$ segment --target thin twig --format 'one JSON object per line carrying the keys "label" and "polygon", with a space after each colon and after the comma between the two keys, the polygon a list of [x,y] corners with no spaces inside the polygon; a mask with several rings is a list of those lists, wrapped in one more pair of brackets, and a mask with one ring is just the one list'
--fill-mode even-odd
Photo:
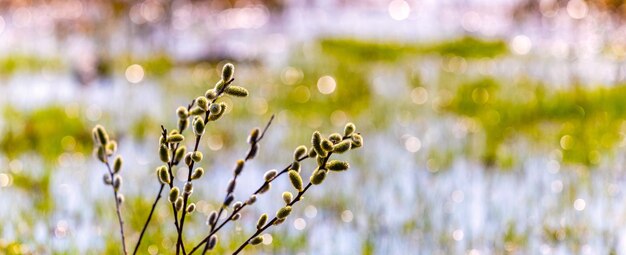
{"label": "thin twig", "polygon": [[[267,123],[260,135],[252,141],[250,141],[250,151],[246,157],[245,156],[244,162],[248,162],[251,158],[250,153],[254,150],[256,145],[262,140],[266,132],[272,123],[274,119],[275,115],[272,115],[270,119]],[[210,231],[208,232],[212,233],[215,228],[216,224],[221,216],[225,208],[224,204],[220,208],[216,218],[213,222],[210,222]],[[227,201],[226,200],[233,192],[234,191],[229,191],[225,196],[223,201]],[[207,252],[209,247],[208,242],[207,242],[203,251],[203,255]],[[233,179],[235,183],[239,174],[235,173]],[[209,237],[214,234],[209,235]]]}
{"label": "thin twig", "polygon": [[[189,196],[183,195],[183,206],[180,219],[180,225],[178,233],[176,254],[179,255],[179,247],[182,247],[183,253],[185,255],[183,239],[183,231],[186,213],[186,209],[188,201]],[[217,101],[224,92],[225,89],[234,81],[234,77],[227,82],[222,87],[219,91],[216,91],[217,97],[210,102],[213,104]],[[198,151],[199,143],[202,137],[202,134],[196,135],[196,139],[194,149],[194,153]],[[189,166],[188,177],[187,182],[191,182],[191,176],[194,165],[194,161],[193,160]],[[208,110],[205,114],[204,122],[205,128],[209,120],[210,113]]]}
{"label": "thin twig", "polygon": [[[228,218],[223,221],[218,227],[211,231],[211,233],[207,236],[197,245],[188,253],[188,255],[192,254],[203,245],[207,243],[211,236],[218,232],[221,228],[231,221],[233,217],[245,207],[248,205],[244,203],[241,207],[233,211]],[[280,176],[288,172],[292,164],[286,166],[275,176],[272,179],[264,181],[264,183],[251,195],[257,195],[268,185],[275,180]],[[310,157],[306,155],[296,160],[300,162]],[[216,221],[220,219],[218,217]]]}
{"label": "thin twig", "polygon": [[[110,185],[112,186],[115,202],[116,207],[116,211],[120,227],[120,231],[121,235],[123,250],[125,255],[127,254],[124,229],[124,222],[121,215],[120,206],[120,201],[118,198],[118,193],[114,186],[114,184]],[[106,166],[112,181],[114,180],[114,174],[107,159],[104,163],[105,163]]]}
{"label": "thin twig", "polygon": [[[158,202],[162,196],[162,192],[166,184],[162,183],[161,183],[160,187],[154,202],[152,205],[150,212],[147,219],[142,228],[142,230],[134,248],[133,255],[137,255],[136,254],[139,248],[144,235],[146,231],[150,221],[158,203]],[[195,99],[188,105],[187,110],[189,111],[194,104],[195,103]],[[165,135],[168,134],[163,126],[161,126],[162,130],[163,130]],[[179,145],[180,144],[177,144],[174,149],[174,154],[177,149],[178,149]],[[184,131],[184,129],[180,131],[181,135]],[[173,160],[173,156],[172,159],[172,163],[174,163]],[[175,227],[178,229],[178,226]]]}

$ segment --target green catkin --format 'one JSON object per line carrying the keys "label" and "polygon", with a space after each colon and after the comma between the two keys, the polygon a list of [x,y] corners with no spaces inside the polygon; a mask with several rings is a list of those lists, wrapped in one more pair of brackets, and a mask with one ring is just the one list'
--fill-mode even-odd
{"label": "green catkin", "polygon": [[197,98],[196,99],[196,105],[205,111],[205,112],[208,111],[209,103],[206,97],[202,96],[201,96]]}
{"label": "green catkin", "polygon": [[319,166],[323,166],[324,162],[325,162],[325,158],[323,157],[318,156],[316,159],[317,165]]}
{"label": "green catkin", "polygon": [[279,219],[283,219],[287,217],[288,217],[292,210],[291,206],[285,206],[277,211],[276,216]]}
{"label": "green catkin", "polygon": [[117,156],[114,161],[113,168],[113,172],[115,173],[119,173],[121,169],[122,165],[122,160],[121,156]]}
{"label": "green catkin", "polygon": [[236,201],[233,205],[233,210],[237,210],[241,208],[243,206],[243,202],[239,201],[237,203]]}
{"label": "green catkin", "polygon": [[[321,146],[324,151],[328,152],[333,151],[333,143],[330,141],[325,139],[321,142]],[[324,157],[326,157],[325,155]]]}
{"label": "green catkin", "polygon": [[295,161],[290,165],[289,170],[293,170],[299,173],[301,168],[301,166],[299,162],[297,161]]}
{"label": "green catkin", "polygon": [[180,132],[176,129],[174,129],[170,131],[169,136],[174,135],[180,134]]}
{"label": "green catkin", "polygon": [[344,171],[348,169],[349,167],[349,163],[344,161],[336,160],[332,160],[327,163],[325,168],[332,171]]}
{"label": "green catkin", "polygon": [[251,205],[255,203],[257,198],[256,195],[251,195],[246,202],[247,205]]}
{"label": "green catkin", "polygon": [[220,110],[221,110],[221,106],[219,104],[215,103],[214,103],[210,105],[209,110],[211,115],[214,115],[219,114]]}
{"label": "green catkin", "polygon": [[268,171],[264,174],[264,180],[267,182],[271,181],[277,174],[277,170],[273,169]]}
{"label": "green catkin", "polygon": [[268,219],[268,215],[265,213],[263,214],[259,217],[259,218],[257,222],[256,229],[257,227],[257,230],[261,229],[266,223]]}
{"label": "green catkin", "polygon": [[321,184],[324,180],[326,176],[326,172],[327,171],[318,169],[319,170],[314,171],[310,178],[310,182],[315,185],[317,185]]}
{"label": "green catkin", "polygon": [[352,146],[353,148],[357,148],[362,147],[363,143],[363,141],[361,135],[357,134],[353,134],[352,137]]}
{"label": "green catkin", "polygon": [[247,139],[247,143],[250,144],[256,143],[260,133],[260,130],[258,128],[254,128],[250,133]]}
{"label": "green catkin", "polygon": [[166,146],[165,145],[161,145],[159,149],[159,156],[161,161],[165,163],[169,162],[170,158],[169,152]]}
{"label": "green catkin", "polygon": [[182,160],[186,153],[186,147],[184,146],[179,146],[176,151],[175,154],[174,159],[174,163],[178,163],[179,162]]}
{"label": "green catkin", "polygon": [[235,213],[237,214],[233,215],[231,219],[234,221],[236,221],[240,219],[241,218],[241,214],[239,213]]}
{"label": "green catkin", "polygon": [[189,113],[191,115],[195,115],[195,116],[203,114],[206,112],[205,110],[199,107],[194,107],[194,109],[193,107]]}
{"label": "green catkin", "polygon": [[107,155],[111,155],[116,152],[117,148],[117,142],[113,140],[110,140],[106,146],[106,149]]}
{"label": "green catkin", "polygon": [[353,134],[356,129],[355,125],[352,123],[347,123],[345,127],[344,128],[344,136],[349,136]]}
{"label": "green catkin", "polygon": [[174,187],[170,190],[169,194],[168,199],[171,203],[174,203],[177,199],[179,197],[180,191],[178,187]]}
{"label": "green catkin", "polygon": [[281,224],[285,221],[285,218],[281,219],[277,219],[273,224],[273,225],[277,226]]}
{"label": "green catkin", "polygon": [[256,143],[252,145],[249,150],[246,157],[246,160],[250,160],[254,158],[257,154],[259,150],[259,144],[256,144]]}
{"label": "green catkin", "polygon": [[222,71],[222,79],[224,82],[228,82],[229,81],[233,78],[235,69],[234,65],[230,63],[228,63],[224,65]]}
{"label": "green catkin", "polygon": [[215,245],[216,246],[218,239],[216,235],[213,235],[209,240],[208,245],[208,249],[210,250],[214,249]]}
{"label": "green catkin", "polygon": [[314,147],[311,147],[309,150],[308,157],[312,158],[317,156],[317,152],[315,151]]}
{"label": "green catkin", "polygon": [[103,181],[105,184],[106,185],[110,185],[112,184],[112,180],[111,179],[110,174],[107,173],[103,175]]}
{"label": "green catkin", "polygon": [[247,97],[249,94],[248,90],[242,87],[238,86],[233,86],[231,85],[226,88],[224,92],[229,95],[237,97]]}
{"label": "green catkin", "polygon": [[302,191],[303,187],[303,183],[302,179],[300,175],[297,171],[291,170],[288,172],[290,181],[292,185],[296,190],[301,191]]}
{"label": "green catkin", "polygon": [[173,134],[168,136],[166,141],[169,143],[179,143],[183,141],[184,140],[184,136],[180,134]]}
{"label": "green catkin", "polygon": [[215,90],[214,89],[210,89],[205,92],[205,97],[209,100],[213,100],[217,98],[217,94]]}
{"label": "green catkin", "polygon": [[105,130],[101,125],[97,125],[94,129],[93,132],[96,134],[93,136],[97,137],[98,142],[103,146],[106,146],[109,141],[109,137]]}
{"label": "green catkin", "polygon": [[262,194],[270,190],[271,188],[271,184],[269,183],[265,183],[267,184],[263,185],[259,192],[259,194]]}
{"label": "green catkin", "polygon": [[343,153],[351,149],[352,141],[348,140],[346,140],[339,143],[334,146],[332,151],[339,154]]}
{"label": "green catkin", "polygon": [[166,166],[161,166],[157,168],[157,171],[158,177],[161,183],[165,184],[169,184],[171,180],[170,181],[170,176]]}
{"label": "green catkin", "polygon": [[187,213],[190,214],[194,212],[196,208],[196,205],[193,203],[192,203],[188,205],[186,209]]}
{"label": "green catkin", "polygon": [[199,167],[197,168],[196,168],[192,174],[191,179],[192,177],[192,180],[200,179],[203,175],[204,173],[204,169],[200,167]]}
{"label": "green catkin", "polygon": [[286,205],[290,204],[292,201],[293,197],[292,193],[286,191],[282,193],[282,197]]}
{"label": "green catkin", "polygon": [[189,115],[187,108],[181,106],[177,108],[176,112],[177,116],[181,119],[186,119]]}
{"label": "green catkin", "polygon": [[184,194],[188,196],[189,195],[193,192],[193,184],[190,182],[186,182],[184,186]]}
{"label": "green catkin", "polygon": [[95,158],[96,158],[102,162],[106,162],[106,156],[104,148],[101,146],[100,146],[96,148],[95,147],[93,153]]}
{"label": "green catkin", "polygon": [[185,119],[179,119],[178,122],[178,127],[180,130],[184,130],[188,127],[189,123],[189,121],[186,117]]}
{"label": "green catkin", "polygon": [[312,136],[311,142],[314,149],[317,154],[322,156],[325,157],[327,152],[321,147],[322,139],[321,134],[317,131],[315,131]]}
{"label": "green catkin", "polygon": [[165,144],[166,142],[165,138],[162,136],[160,136],[159,141],[160,146],[161,144]]}
{"label": "green catkin", "polygon": [[335,133],[331,134],[328,138],[328,140],[332,142],[334,144],[336,144],[340,142],[343,138],[339,133]]}
{"label": "green catkin", "polygon": [[192,154],[194,153],[190,152],[188,153],[187,153],[184,159],[186,165],[189,166],[191,165],[193,161],[192,158]]}
{"label": "green catkin", "polygon": [[306,146],[302,145],[299,145],[294,152],[294,161],[296,161],[300,159],[302,157],[307,154],[307,150]]}
{"label": "green catkin", "polygon": [[196,151],[192,153],[191,158],[194,162],[198,162],[202,161],[203,157],[203,156],[202,152],[198,151]]}
{"label": "green catkin", "polygon": [[263,240],[263,236],[258,236],[254,238],[250,241],[251,246],[252,245],[257,245],[262,243],[264,239]]}
{"label": "green catkin", "polygon": [[113,182],[112,181],[113,186],[116,191],[120,189],[122,184],[122,178],[118,175],[114,175]]}
{"label": "green catkin", "polygon": [[220,105],[220,109],[218,113],[216,114],[211,114],[209,118],[210,120],[214,121],[219,119],[225,112],[227,107],[225,103],[221,102],[223,103],[218,104]]}
{"label": "green catkin", "polygon": [[197,118],[199,119],[194,120],[193,126],[194,134],[198,136],[203,135],[205,131],[205,127],[204,122],[201,118]]}
{"label": "green catkin", "polygon": [[217,219],[217,211],[212,211],[209,215],[208,220],[208,224],[210,225],[214,224]]}
{"label": "green catkin", "polygon": [[224,201],[223,204],[224,207],[228,207],[233,201],[234,200],[234,196],[231,194],[229,194]]}
{"label": "green catkin", "polygon": [[223,88],[224,89],[226,84],[224,80],[221,80],[217,82],[214,88],[215,91],[217,91],[218,95],[222,93],[220,92],[223,92]]}
{"label": "green catkin", "polygon": [[239,175],[242,171],[244,167],[245,161],[243,160],[238,160],[236,163],[236,165],[234,171],[234,175]]}
{"label": "green catkin", "polygon": [[175,210],[177,211],[181,211],[181,210],[183,206],[183,198],[179,197],[175,200]]}

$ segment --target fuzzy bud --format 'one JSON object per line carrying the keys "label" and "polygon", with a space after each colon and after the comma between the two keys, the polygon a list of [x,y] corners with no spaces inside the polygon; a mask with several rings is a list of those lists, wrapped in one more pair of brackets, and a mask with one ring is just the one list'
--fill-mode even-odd
{"label": "fuzzy bud", "polygon": [[204,172],[203,168],[199,167],[195,169],[191,176],[192,180],[195,180],[201,178],[203,176]]}
{"label": "fuzzy bud", "polygon": [[313,148],[315,147],[311,147],[309,150],[308,157],[312,158],[317,156],[317,153],[315,149]]}
{"label": "fuzzy bud", "polygon": [[179,143],[183,141],[184,140],[184,136],[180,134],[176,134],[168,136],[166,141],[169,143]]}
{"label": "fuzzy bud", "polygon": [[282,197],[286,205],[290,204],[292,201],[293,197],[292,193],[288,192],[283,192],[282,195]]}
{"label": "fuzzy bud", "polygon": [[300,163],[297,161],[295,161],[290,165],[289,170],[293,170],[299,173],[300,171],[300,167],[301,169]]}
{"label": "fuzzy bud", "polygon": [[315,185],[317,185],[321,184],[324,180],[326,176],[326,172],[325,170],[321,170],[317,169],[319,170],[314,171],[310,178],[310,182]]}
{"label": "fuzzy bud", "polygon": [[234,200],[234,196],[231,194],[229,194],[225,199],[223,203],[224,208],[225,207],[228,207],[233,201]]}
{"label": "fuzzy bud", "polygon": [[195,101],[197,106],[205,111],[205,112],[208,111],[209,103],[206,97],[202,96],[199,97],[195,99],[197,100]]}
{"label": "fuzzy bud", "polygon": [[243,170],[245,161],[241,160],[238,160],[236,163],[236,165],[234,171],[234,175],[239,175],[242,171]]}
{"label": "fuzzy bud", "polygon": [[311,142],[314,149],[317,154],[325,157],[327,155],[327,151],[322,148],[322,139],[321,134],[317,131],[315,131],[312,136]]}
{"label": "fuzzy bud", "polygon": [[106,173],[108,174],[104,174],[103,177],[103,181],[105,184],[106,185],[111,185],[112,183],[112,178],[111,180],[110,174]]}
{"label": "fuzzy bud", "polygon": [[161,161],[165,163],[168,163],[170,159],[169,151],[165,145],[161,145],[159,149],[159,156]]}
{"label": "fuzzy bud", "polygon": [[237,214],[233,215],[231,219],[234,221],[236,221],[240,219],[241,218],[241,214],[239,213],[235,213]]}
{"label": "fuzzy bud", "polygon": [[217,94],[215,90],[214,89],[210,89],[205,92],[205,97],[209,100],[213,100],[217,98]]}
{"label": "fuzzy bud", "polygon": [[328,140],[332,142],[334,144],[336,144],[340,142],[343,138],[341,135],[337,133],[335,133],[331,134],[328,138]]}
{"label": "fuzzy bud", "polygon": [[169,184],[171,180],[170,181],[170,176],[166,166],[161,166],[157,168],[157,172],[159,179],[160,182],[164,184]]}
{"label": "fuzzy bud", "polygon": [[322,166],[323,166],[326,161],[326,158],[318,156],[316,159],[317,165],[321,167]]}
{"label": "fuzzy bud", "polygon": [[181,161],[185,155],[186,153],[186,147],[184,146],[179,146],[176,150],[174,158],[174,163],[177,163]]}
{"label": "fuzzy bud", "polygon": [[179,119],[178,122],[178,126],[179,130],[184,130],[188,127],[189,123],[189,121],[186,117],[185,119]]}
{"label": "fuzzy bud", "polygon": [[233,209],[236,210],[240,209],[243,205],[243,202],[239,201],[235,202],[233,205]]}
{"label": "fuzzy bud", "polygon": [[283,219],[278,219],[272,224],[276,226],[277,226],[281,224],[285,221],[285,218],[281,218]]}
{"label": "fuzzy bud", "polygon": [[214,89],[217,93],[219,95],[222,93],[226,85],[226,82],[223,80],[219,80],[216,84],[214,88]]}
{"label": "fuzzy bud", "polygon": [[231,179],[228,184],[227,189],[227,193],[232,193],[234,190],[236,186],[236,181],[235,179]]}
{"label": "fuzzy bud", "polygon": [[294,152],[294,161],[296,161],[298,160],[302,157],[307,154],[307,150],[306,146],[302,145],[300,146],[298,146]]}
{"label": "fuzzy bud", "polygon": [[222,71],[222,79],[224,82],[228,82],[229,81],[233,78],[235,69],[234,65],[230,63],[228,63],[224,65]]}
{"label": "fuzzy bud", "polygon": [[[328,140],[324,139],[321,143],[321,146],[324,151],[328,152],[333,151],[333,143]],[[326,157],[325,155],[324,157]]]}
{"label": "fuzzy bud", "polygon": [[251,205],[255,203],[257,199],[256,195],[251,195],[245,203],[248,205]]}
{"label": "fuzzy bud", "polygon": [[268,215],[264,213],[265,214],[262,214],[259,218],[257,222],[256,229],[257,227],[257,230],[261,229],[266,223],[268,219]]}
{"label": "fuzzy bud", "polygon": [[247,139],[247,143],[252,144],[252,143],[256,143],[260,133],[260,131],[257,127],[250,132],[250,133]]}
{"label": "fuzzy bud", "polygon": [[335,145],[334,146],[332,151],[339,154],[343,153],[351,149],[352,142],[348,140],[345,141],[343,141]]}
{"label": "fuzzy bud", "polygon": [[185,182],[184,189],[184,194],[186,195],[190,195],[193,191],[193,184],[191,182],[187,182],[186,184]]}
{"label": "fuzzy bud", "polygon": [[194,153],[190,152],[188,153],[187,153],[184,159],[186,165],[189,166],[193,163],[192,156],[192,154]]}
{"label": "fuzzy bud", "polygon": [[287,217],[288,217],[292,210],[291,206],[285,206],[277,211],[276,216],[279,219],[283,219]]}
{"label": "fuzzy bud", "polygon": [[192,203],[188,205],[186,209],[186,211],[189,215],[190,214],[194,212],[196,208],[196,205],[193,203]]}
{"label": "fuzzy bud", "polygon": [[344,132],[344,136],[349,136],[353,134],[356,129],[355,125],[352,123],[348,123],[345,125]]}
{"label": "fuzzy bud", "polygon": [[113,140],[110,140],[106,146],[106,153],[107,155],[111,155],[116,152],[117,148],[117,142]]}
{"label": "fuzzy bud", "polygon": [[271,189],[271,185],[270,183],[266,183],[266,185],[265,183],[259,191],[259,194],[262,194],[270,190]]}
{"label": "fuzzy bud", "polygon": [[294,188],[299,191],[302,191],[303,187],[303,182],[301,177],[299,173],[293,170],[290,170],[288,174],[289,174],[289,178]]}
{"label": "fuzzy bud", "polygon": [[96,158],[102,162],[106,162],[107,159],[106,158],[105,149],[101,146],[100,146],[96,148],[95,147],[93,153],[95,158]]}
{"label": "fuzzy bud", "polygon": [[250,148],[246,157],[246,160],[250,160],[254,158],[257,154],[259,149],[259,144],[254,143]]}
{"label": "fuzzy bud", "polygon": [[248,242],[252,245],[257,245],[262,243],[264,239],[263,236],[258,236],[254,238]]}
{"label": "fuzzy bud", "polygon": [[177,115],[180,119],[186,119],[189,115],[189,113],[186,107],[181,106],[179,107],[178,107],[176,111]]}
{"label": "fuzzy bud", "polygon": [[174,203],[177,199],[179,196],[180,192],[178,188],[179,187],[174,187],[170,190],[168,200],[172,203]]}
{"label": "fuzzy bud", "polygon": [[109,141],[109,137],[104,128],[100,125],[96,125],[92,131],[94,139],[94,142],[99,142],[100,145],[105,146],[106,146]]}
{"label": "fuzzy bud", "polygon": [[191,115],[195,115],[195,116],[203,114],[206,112],[205,110],[199,107],[194,107],[194,109],[193,107],[189,113]]}
{"label": "fuzzy bud", "polygon": [[210,114],[213,115],[219,114],[219,113],[221,110],[221,106],[219,104],[215,103],[213,104],[211,104],[209,108]]}
{"label": "fuzzy bud", "polygon": [[215,114],[211,114],[209,118],[210,120],[214,121],[219,119],[226,111],[227,105],[223,102],[219,104],[220,108],[219,112]]}
{"label": "fuzzy bud", "polygon": [[217,218],[217,211],[212,211],[209,215],[208,219],[208,223],[209,225],[213,225],[216,222]]}
{"label": "fuzzy bud", "polygon": [[331,160],[326,164],[325,168],[332,171],[344,171],[348,169],[349,167],[349,163],[344,161],[335,160]]}
{"label": "fuzzy bud", "polygon": [[114,161],[113,168],[113,172],[115,173],[119,173],[120,169],[121,171],[122,163],[122,158],[119,156],[117,156]]}
{"label": "fuzzy bud", "polygon": [[118,194],[117,197],[117,202],[118,204],[122,204],[124,202],[125,198],[123,195],[124,194]]}
{"label": "fuzzy bud", "polygon": [[194,162],[199,162],[203,159],[203,155],[202,152],[198,151],[196,151],[192,153],[191,158]]}
{"label": "fuzzy bud", "polygon": [[183,198],[179,197],[175,200],[175,210],[177,211],[181,211],[183,206]]}
{"label": "fuzzy bud", "polygon": [[113,183],[112,181],[113,186],[116,191],[120,189],[122,184],[122,179],[119,175],[115,175],[113,179]]}
{"label": "fuzzy bud", "polygon": [[193,130],[195,135],[200,136],[198,135],[203,135],[205,131],[205,126],[204,122],[201,118],[197,118],[199,119],[194,120],[193,125]]}
{"label": "fuzzy bud", "polygon": [[249,94],[248,90],[242,87],[233,85],[233,86],[227,86],[224,92],[229,95],[239,97],[245,97],[249,95]]}
{"label": "fuzzy bud", "polygon": [[264,180],[267,182],[271,181],[277,174],[277,170],[273,169],[268,171],[264,174]]}
{"label": "fuzzy bud", "polygon": [[216,245],[218,240],[216,235],[212,235],[209,240],[208,243],[208,247],[206,247],[210,250],[214,249],[214,248]]}
{"label": "fuzzy bud", "polygon": [[358,134],[353,134],[352,137],[352,148],[358,148],[362,146],[363,144],[362,136]]}

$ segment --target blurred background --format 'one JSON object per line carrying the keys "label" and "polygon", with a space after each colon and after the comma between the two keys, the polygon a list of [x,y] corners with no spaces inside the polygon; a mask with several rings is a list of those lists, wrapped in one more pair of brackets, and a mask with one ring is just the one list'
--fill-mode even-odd
{"label": "blurred background", "polygon": [[[207,234],[206,215],[221,203],[234,162],[247,153],[246,136],[250,129],[263,126],[272,114],[278,116],[262,143],[260,156],[247,165],[235,196],[243,200],[260,185],[265,170],[287,166],[296,145],[307,144],[314,129],[327,135],[342,130],[346,122],[354,122],[365,139],[365,147],[337,158],[351,161],[352,170],[336,175],[310,190],[285,223],[266,232],[264,245],[246,248],[250,254],[626,254],[626,179],[624,166],[626,138],[626,6],[622,0],[302,0],[172,0],[0,0],[0,254],[120,254],[119,234],[111,191],[101,182],[105,168],[91,157],[91,128],[100,122],[118,142],[125,161],[123,194],[127,197],[123,208],[129,244],[132,248],[159,187],[154,171],[159,164],[157,149],[160,123],[171,129],[176,126],[175,110],[213,86],[225,61],[236,63],[236,84],[249,88],[251,97],[224,101],[232,107],[223,120],[210,125],[201,147],[207,159],[201,164],[208,171],[191,198],[199,206],[186,225],[188,244],[195,244]],[[221,231],[217,254],[232,251],[252,233],[259,214],[272,213],[281,206],[280,194],[291,187],[283,178],[250,209],[244,210],[243,219]],[[139,254],[170,254],[176,237],[169,209],[162,198]],[[311,173],[314,162],[306,162],[303,175]]]}

